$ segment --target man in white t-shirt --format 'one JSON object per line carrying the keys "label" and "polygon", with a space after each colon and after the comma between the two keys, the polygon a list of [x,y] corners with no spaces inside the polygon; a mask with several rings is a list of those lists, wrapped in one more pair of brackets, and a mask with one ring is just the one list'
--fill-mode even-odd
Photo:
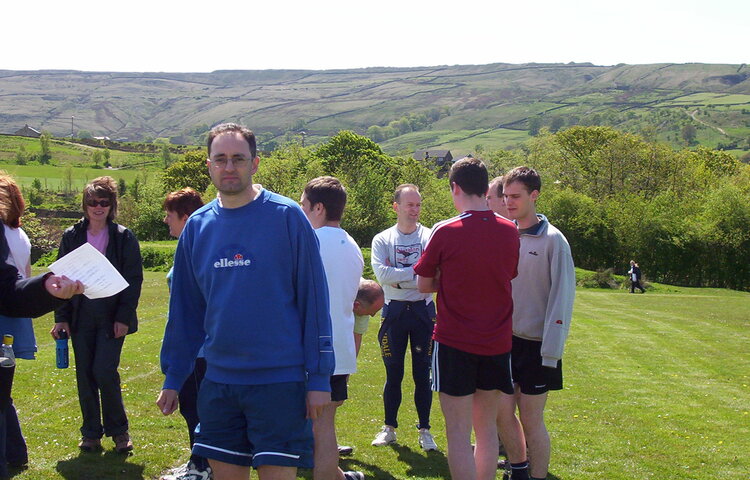
{"label": "man in white t-shirt", "polygon": [[306,185],[300,201],[302,209],[314,228],[320,244],[320,251],[327,279],[333,336],[333,345],[336,364],[334,374],[331,378],[331,403],[325,407],[322,414],[313,421],[314,449],[313,480],[361,480],[365,476],[360,472],[343,472],[338,466],[338,452],[335,428],[335,411],[346,400],[348,375],[356,371],[356,354],[354,338],[354,314],[352,310],[357,294],[364,264],[359,246],[340,226],[347,198],[345,189],[338,179],[328,176],[314,178]]}

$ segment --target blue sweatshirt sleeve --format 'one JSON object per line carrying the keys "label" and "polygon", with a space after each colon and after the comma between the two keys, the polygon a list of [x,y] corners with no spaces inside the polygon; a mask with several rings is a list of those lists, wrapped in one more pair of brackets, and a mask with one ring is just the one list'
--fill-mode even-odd
{"label": "blue sweatshirt sleeve", "polygon": [[206,309],[205,299],[194,273],[190,253],[191,245],[190,233],[186,227],[184,234],[180,237],[175,255],[172,280],[168,322],[165,329],[160,358],[162,371],[166,377],[162,388],[167,389],[180,390],[184,382],[193,370],[196,356],[205,339],[204,320]]}
{"label": "blue sweatshirt sleeve", "polygon": [[298,310],[302,318],[305,362],[305,369],[307,373],[307,391],[330,391],[330,376],[334,373],[335,361],[333,350],[332,331],[327,282],[320,254],[317,236],[301,210],[294,205],[290,210],[289,227],[293,241],[292,250],[296,254],[295,277],[295,285]]}

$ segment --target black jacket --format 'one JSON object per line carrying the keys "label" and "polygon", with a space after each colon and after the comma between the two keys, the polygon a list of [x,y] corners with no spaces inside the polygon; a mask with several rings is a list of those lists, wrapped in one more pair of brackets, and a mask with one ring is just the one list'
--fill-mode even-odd
{"label": "black jacket", "polygon": [[24,280],[19,280],[18,270],[5,262],[10,251],[5,237],[3,225],[0,221],[0,314],[12,317],[36,317],[51,311],[60,306],[65,300],[57,299],[48,293],[44,285],[44,281],[49,274],[42,275]]}
{"label": "black jacket", "polygon": [[[93,307],[105,314],[113,322],[119,322],[129,326],[128,334],[136,333],[138,326],[136,311],[140,295],[143,278],[142,262],[139,244],[134,234],[126,228],[108,220],[109,240],[105,256],[124,278],[128,282],[129,286],[121,292],[111,297],[90,300],[81,295],[76,296],[55,312],[55,322],[68,322],[72,331],[76,332],[82,302],[91,302]],[[58,259],[87,242],[87,230],[89,223],[87,219],[83,219],[64,231],[58,254]]]}

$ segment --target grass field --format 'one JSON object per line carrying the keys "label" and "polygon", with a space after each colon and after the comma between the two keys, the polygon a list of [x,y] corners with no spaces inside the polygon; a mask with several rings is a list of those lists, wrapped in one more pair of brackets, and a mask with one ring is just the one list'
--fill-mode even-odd
{"label": "grass field", "polygon": [[[76,166],[93,165],[92,154],[96,151],[104,152],[104,148],[93,147],[53,138],[50,142],[51,163],[59,165],[71,165]],[[23,146],[27,154],[38,154],[41,150],[39,139],[23,137],[0,135],[0,162],[7,163],[15,163],[16,153]],[[135,153],[116,150],[110,150],[110,163],[115,167],[141,165],[154,162],[160,158],[158,154]]]}
{"label": "grass field", "polygon": [[[34,179],[39,179],[43,189],[55,191],[63,188],[66,167],[50,165],[29,164],[25,165],[5,164],[0,163],[0,170],[4,170],[13,176],[18,183],[24,187],[30,187]],[[129,185],[141,171],[133,169],[125,169],[121,170],[100,168],[72,167],[72,190],[76,192],[81,191],[88,181],[97,177],[105,175],[112,176],[115,180],[124,179]]]}
{"label": "grass field", "polygon": [[[631,295],[622,290],[579,289],[565,359],[565,390],[550,395],[547,418],[553,444],[550,480],[701,479],[726,479],[747,478],[750,467],[750,358],[747,354],[750,322],[750,294],[723,290],[672,287],[656,285],[644,295]],[[147,272],[139,311],[140,331],[126,340],[120,371],[135,449],[133,456],[114,455],[111,442],[105,439],[105,454],[79,454],[76,448],[80,418],[73,369],[54,369],[54,344],[48,333],[53,320],[50,314],[34,321],[40,350],[36,361],[19,361],[13,393],[29,446],[30,467],[13,478],[20,480],[63,478],[68,479],[151,479],[187,459],[187,436],[181,416],[163,417],[153,404],[163,379],[157,364],[166,311],[167,291],[163,273]],[[401,409],[398,446],[378,448],[369,445],[382,423],[381,396],[384,374],[376,339],[377,323],[374,319],[364,339],[358,372],[350,379],[350,399],[338,413],[339,443],[355,446],[354,455],[341,461],[344,468],[364,471],[368,479],[448,479],[443,421],[437,399],[433,405],[433,432],[442,452],[423,453],[417,444],[415,412],[409,395],[410,373],[406,374],[404,402]]]}

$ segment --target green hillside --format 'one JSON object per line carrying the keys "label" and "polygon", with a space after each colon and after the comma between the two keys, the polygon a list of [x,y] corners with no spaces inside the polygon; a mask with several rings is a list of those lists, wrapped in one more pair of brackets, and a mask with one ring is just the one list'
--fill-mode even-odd
{"label": "green hillside", "polygon": [[[71,116],[76,130],[114,139],[145,140],[170,136],[174,142],[199,143],[210,125],[229,120],[247,123],[258,133],[261,145],[266,151],[305,132],[307,142],[315,143],[344,128],[363,134],[373,127],[385,130],[384,139],[375,138],[390,154],[408,148],[451,148],[459,154],[468,153],[479,143],[485,148],[517,146],[533,124],[555,130],[573,125],[605,125],[628,131],[643,132],[679,147],[689,143],[730,150],[741,156],[750,146],[750,71],[746,65],[671,64],[598,66],[587,64],[492,64],[476,65],[314,71],[292,70],[254,71],[220,71],[209,73],[122,73],[62,71],[0,71],[0,133],[12,133],[26,124],[61,137],[71,133]],[[405,125],[403,118],[421,114],[433,117],[417,125]],[[688,141],[681,130],[688,124],[697,129]],[[493,134],[497,129],[515,130],[518,134]],[[489,136],[469,141],[480,131]]]}

